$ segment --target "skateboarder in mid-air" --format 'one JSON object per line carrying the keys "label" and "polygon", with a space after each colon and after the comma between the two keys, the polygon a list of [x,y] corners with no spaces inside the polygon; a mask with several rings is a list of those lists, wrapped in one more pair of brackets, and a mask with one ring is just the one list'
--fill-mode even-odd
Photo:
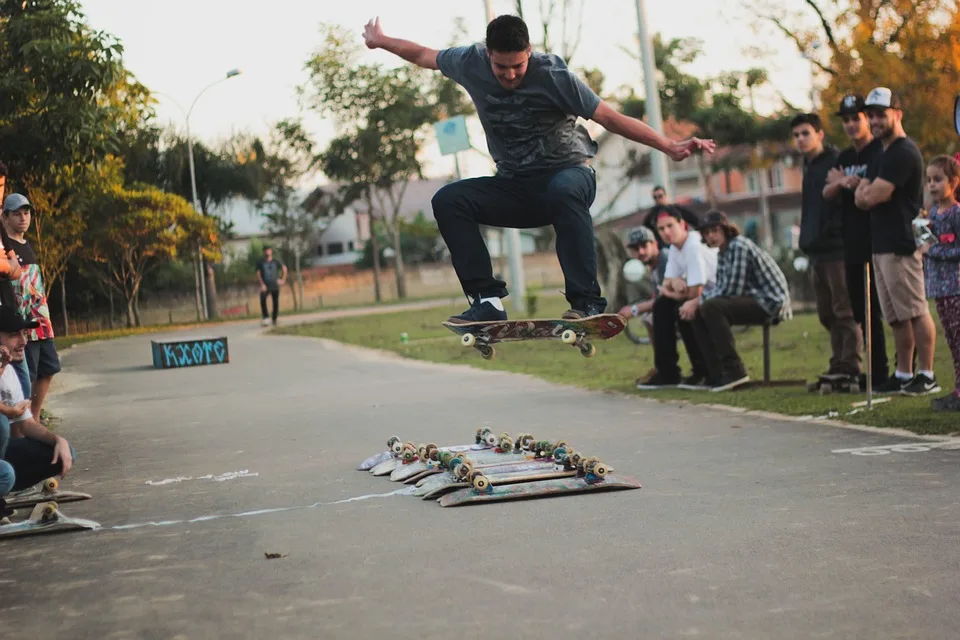
{"label": "skateboarder in mid-air", "polygon": [[561,57],[532,51],[527,26],[519,16],[503,15],[493,20],[487,27],[485,44],[436,50],[385,35],[377,18],[365,26],[364,37],[367,48],[381,48],[423,68],[437,70],[464,87],[473,99],[498,171],[495,176],[461,180],[441,188],[431,201],[439,229],[450,251],[455,270],[472,307],[447,322],[460,323],[503,320],[507,318],[501,299],[508,294],[505,282],[494,277],[490,257],[480,231],[480,224],[494,227],[531,228],[552,225],[556,232],[557,255],[565,278],[565,293],[571,309],[562,315],[567,320],[601,314],[606,306],[597,278],[597,263],[590,207],[596,195],[595,171],[588,163],[599,148],[582,126],[577,125],[577,117],[593,120],[609,131],[659,150],[678,162],[698,151],[714,152],[714,141],[693,138],[683,141],[672,141],[639,120],[620,114],[570,71]]}

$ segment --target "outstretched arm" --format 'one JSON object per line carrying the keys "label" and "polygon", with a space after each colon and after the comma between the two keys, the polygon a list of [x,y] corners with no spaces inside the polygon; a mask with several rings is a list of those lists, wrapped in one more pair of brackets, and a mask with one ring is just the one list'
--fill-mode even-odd
{"label": "outstretched arm", "polygon": [[410,41],[385,36],[380,25],[379,16],[367,23],[364,29],[364,40],[367,47],[371,49],[383,49],[423,68],[438,70],[437,58],[438,50],[430,49]]}
{"label": "outstretched arm", "polygon": [[618,112],[606,102],[602,100],[591,118],[610,132],[661,151],[675,161],[681,161],[696,151],[705,151],[712,154],[715,149],[715,143],[711,140],[704,140],[697,138],[693,138],[683,141],[674,141],[661,134],[642,121],[630,117]]}

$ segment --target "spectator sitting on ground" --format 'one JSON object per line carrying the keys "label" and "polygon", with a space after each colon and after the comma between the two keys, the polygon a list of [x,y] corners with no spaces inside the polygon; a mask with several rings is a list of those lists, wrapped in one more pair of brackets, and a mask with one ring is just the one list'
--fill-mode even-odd
{"label": "spectator sitting on ground", "polygon": [[[711,391],[723,391],[732,389],[749,381],[746,369],[736,350],[731,325],[759,325],[777,319],[789,318],[792,314],[787,279],[773,258],[749,239],[741,235],[738,229],[722,212],[714,210],[707,213],[700,228],[703,239],[708,246],[719,250],[716,275],[716,286],[704,292],[701,303],[692,318],[697,339],[708,366]],[[683,310],[680,318],[690,319],[690,312]]]}
{"label": "spectator sitting on ground", "polygon": [[26,319],[10,307],[0,307],[0,519],[12,515],[3,498],[10,492],[23,490],[54,476],[65,476],[71,469],[75,453],[67,440],[49,431],[35,419],[31,411],[29,400],[25,400],[22,386],[10,362],[17,362],[24,358],[28,330],[36,329],[38,321]]}
{"label": "spectator sitting on ground", "polygon": [[660,251],[655,237],[651,231],[645,227],[641,226],[635,228],[630,232],[626,246],[632,257],[639,260],[648,268],[653,286],[652,294],[648,299],[624,306],[619,313],[623,318],[636,317],[641,319],[647,330],[651,341],[653,340],[652,329],[653,324],[652,315],[653,305],[657,295],[658,288],[662,285],[667,262],[665,253]]}
{"label": "spectator sitting on ground", "polygon": [[[690,229],[677,209],[665,206],[657,221],[659,235],[669,243],[664,281],[653,305],[654,366],[657,371],[647,383],[636,385],[640,389],[656,389],[674,386],[699,387],[706,383],[708,371],[694,333],[692,323],[682,317],[691,317],[697,308],[701,294],[713,286],[715,281],[717,251],[704,245],[698,232]],[[692,372],[688,378],[681,379],[676,337],[678,328],[691,362]]]}

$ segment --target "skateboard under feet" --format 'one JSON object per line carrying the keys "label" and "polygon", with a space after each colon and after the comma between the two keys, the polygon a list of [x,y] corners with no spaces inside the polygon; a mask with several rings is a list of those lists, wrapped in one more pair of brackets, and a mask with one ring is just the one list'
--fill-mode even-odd
{"label": "skateboard under feet", "polygon": [[834,392],[845,393],[861,393],[862,390],[860,384],[859,376],[853,376],[845,374],[826,374],[819,375],[817,380],[808,384],[806,389],[810,392],[818,391],[822,395],[827,395]]}
{"label": "skateboard under feet", "polygon": [[577,348],[584,357],[592,357],[596,352],[596,348],[588,339],[596,339],[605,340],[614,337],[623,331],[626,326],[626,320],[618,314],[601,314],[580,319],[540,319],[495,321],[458,324],[446,322],[441,324],[461,336],[461,346],[478,349],[483,358],[490,360],[495,359],[496,351],[492,345],[498,342],[502,342],[544,339],[557,339],[566,344]]}

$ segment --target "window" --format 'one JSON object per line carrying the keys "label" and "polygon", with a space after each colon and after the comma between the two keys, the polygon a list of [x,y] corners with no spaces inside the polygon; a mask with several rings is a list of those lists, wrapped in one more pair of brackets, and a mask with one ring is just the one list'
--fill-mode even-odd
{"label": "window", "polygon": [[783,167],[779,162],[770,168],[770,184],[775,189],[781,189],[784,185],[784,174]]}
{"label": "window", "polygon": [[324,254],[324,246],[321,244],[316,247],[316,255],[319,256],[323,256]]}
{"label": "window", "polygon": [[747,176],[747,185],[749,193],[755,193],[759,192],[759,183],[757,179],[757,172],[753,171],[750,171]]}
{"label": "window", "polygon": [[354,252],[355,246],[354,241],[349,241],[347,246],[347,250],[352,252],[353,250]]}
{"label": "window", "polygon": [[332,242],[327,244],[327,255],[336,255],[344,253],[344,248],[342,242]]}

